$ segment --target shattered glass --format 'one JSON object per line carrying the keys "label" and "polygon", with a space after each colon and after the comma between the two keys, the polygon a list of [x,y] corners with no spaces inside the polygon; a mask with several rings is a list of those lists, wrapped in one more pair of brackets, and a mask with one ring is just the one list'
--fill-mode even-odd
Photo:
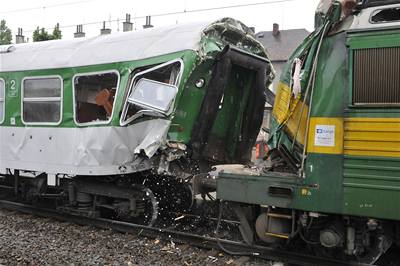
{"label": "shattered glass", "polygon": [[390,8],[386,9],[380,10],[378,12],[374,13],[372,17],[371,16],[371,21],[374,23],[396,22],[399,21],[400,21],[400,8]]}
{"label": "shattered glass", "polygon": [[168,114],[176,96],[183,67],[181,62],[176,60],[171,61],[143,71],[136,74],[131,83],[130,91],[125,104],[121,118],[121,124],[127,124],[141,116],[146,115],[159,117]]}

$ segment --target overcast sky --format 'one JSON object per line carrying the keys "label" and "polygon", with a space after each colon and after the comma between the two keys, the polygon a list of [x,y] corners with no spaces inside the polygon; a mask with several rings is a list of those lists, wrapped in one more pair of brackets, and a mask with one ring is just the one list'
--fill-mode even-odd
{"label": "overcast sky", "polygon": [[[111,28],[113,32],[122,31],[122,22],[125,18],[125,13],[130,13],[136,29],[141,29],[146,20],[142,16],[152,15],[152,25],[157,26],[220,18],[229,16],[240,20],[249,26],[255,27],[256,31],[271,30],[274,22],[279,23],[281,29],[305,28],[309,31],[313,31],[314,12],[319,0],[202,0],[141,0],[59,0],[3,0],[1,4],[0,18],[5,19],[15,35],[18,28],[23,28],[25,36],[31,39],[32,31],[38,26],[52,29],[56,23],[60,24],[64,39],[72,38],[78,24],[84,24],[83,29],[87,36],[93,36],[98,35],[102,25],[101,21],[106,21],[107,27]],[[245,7],[230,8],[157,16],[153,16],[158,14],[173,13],[188,11],[246,4],[258,4]]]}

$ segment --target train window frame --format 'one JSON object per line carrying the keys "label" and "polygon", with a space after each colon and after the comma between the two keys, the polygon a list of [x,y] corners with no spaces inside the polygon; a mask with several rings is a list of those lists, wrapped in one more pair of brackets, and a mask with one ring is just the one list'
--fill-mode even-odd
{"label": "train window frame", "polygon": [[400,22],[400,19],[396,20],[389,20],[377,21],[373,21],[374,17],[379,13],[383,11],[384,11],[392,9],[400,9],[400,7],[396,6],[398,7],[393,7],[383,8],[377,9],[372,12],[369,18],[369,23],[372,24],[379,24],[392,23],[396,23]]}
{"label": "train window frame", "polygon": [[[47,75],[45,76],[28,76],[23,78],[21,82],[21,120],[24,125],[44,125],[55,126],[60,125],[63,119],[63,115],[64,85],[64,81],[61,75]],[[29,122],[25,121],[24,116],[24,102],[28,102],[41,101],[46,102],[46,98],[48,103],[49,102],[60,102],[60,110],[59,108],[60,115],[59,120],[56,122]],[[30,80],[31,79],[35,80],[42,79],[55,79],[55,78],[60,80],[60,97],[32,97],[31,100],[26,101],[25,98],[25,88],[24,84],[26,80]],[[54,99],[50,101],[49,100],[50,98]]]}
{"label": "train window frame", "polygon": [[[184,61],[180,58],[178,58],[162,63],[158,64],[155,66],[140,72],[136,73],[130,80],[126,94],[123,103],[123,107],[120,118],[120,125],[125,126],[135,120],[140,116],[148,114],[157,117],[161,117],[170,115],[174,106],[176,99],[177,95],[179,92],[179,88],[185,67]],[[168,111],[164,113],[150,108],[138,111],[135,115],[127,119],[126,118],[129,106],[129,102],[128,99],[132,92],[135,86],[134,85],[138,77],[163,67],[170,65],[176,63],[180,63],[180,69],[178,74],[176,80],[175,84],[170,84],[175,86],[177,89],[174,99],[171,103]]]}
{"label": "train window frame", "polygon": [[[111,70],[88,72],[79,73],[75,74],[72,78],[72,89],[73,111],[73,115],[74,123],[78,126],[82,126],[82,127],[86,126],[101,125],[108,125],[112,121],[115,111],[115,106],[116,100],[119,94],[118,93],[120,88],[121,76],[119,71],[115,69],[111,69]],[[77,77],[86,76],[92,76],[104,74],[110,74],[113,73],[117,75],[117,82],[115,96],[113,104],[113,106],[111,114],[108,120],[98,121],[83,122],[83,123],[77,121],[76,99],[75,86],[75,80]]]}
{"label": "train window frame", "polygon": [[0,82],[4,83],[3,84],[2,88],[0,85],[0,90],[3,90],[3,98],[0,97],[0,102],[4,103],[3,104],[2,117],[0,119],[0,124],[3,124],[5,120],[6,100],[6,84],[5,79],[1,78],[0,77]]}
{"label": "train window frame", "polygon": [[[135,85],[133,90],[132,90],[130,96],[129,94],[126,101],[130,103],[138,106],[144,108],[148,108],[152,110],[154,110],[163,114],[167,114],[167,112],[171,109],[171,105],[176,96],[178,89],[175,84],[169,84],[152,80],[145,78],[140,78]],[[174,89],[174,94],[173,98],[169,103],[167,108],[163,109],[157,106],[150,103],[144,103],[140,101],[134,100],[136,99],[131,99],[132,94],[136,91],[143,82],[151,82],[149,83],[157,84]]]}

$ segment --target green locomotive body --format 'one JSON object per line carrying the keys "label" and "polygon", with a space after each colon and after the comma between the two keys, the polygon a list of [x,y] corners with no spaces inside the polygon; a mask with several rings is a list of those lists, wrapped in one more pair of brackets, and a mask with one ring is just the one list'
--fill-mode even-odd
{"label": "green locomotive body", "polygon": [[[293,54],[282,75],[276,94],[268,144],[270,149],[268,165],[261,171],[224,169],[218,176],[217,196],[222,200],[258,205],[261,209],[256,227],[259,237],[267,243],[279,242],[281,238],[292,240],[299,236],[299,230],[315,250],[323,249],[325,253],[336,257],[339,249],[347,255],[354,255],[367,262],[374,262],[391,244],[399,241],[400,200],[400,1],[339,1],[321,1],[320,9],[316,16],[316,29]],[[284,223],[285,219],[293,220],[293,223]]]}

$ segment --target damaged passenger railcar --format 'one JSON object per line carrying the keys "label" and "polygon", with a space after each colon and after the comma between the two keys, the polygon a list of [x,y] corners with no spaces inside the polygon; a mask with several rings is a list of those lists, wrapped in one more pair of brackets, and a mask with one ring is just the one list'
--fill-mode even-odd
{"label": "damaged passenger railcar", "polygon": [[[251,152],[262,121],[262,112],[266,98],[272,98],[267,89],[273,75],[273,70],[262,45],[256,40],[250,29],[240,22],[227,18],[215,22],[181,25],[82,39],[2,46],[0,54],[0,102],[1,138],[0,171],[5,177],[5,182],[14,186],[15,194],[25,198],[43,197],[48,194],[67,196],[69,209],[79,206],[102,206],[123,213],[138,215],[145,204],[137,204],[147,195],[152,195],[149,186],[157,195],[170,194],[171,183],[180,184],[195,173],[207,172],[211,164],[246,162],[250,160]],[[183,189],[183,194],[191,198],[191,187]],[[172,199],[177,202],[190,203],[191,199]]]}

